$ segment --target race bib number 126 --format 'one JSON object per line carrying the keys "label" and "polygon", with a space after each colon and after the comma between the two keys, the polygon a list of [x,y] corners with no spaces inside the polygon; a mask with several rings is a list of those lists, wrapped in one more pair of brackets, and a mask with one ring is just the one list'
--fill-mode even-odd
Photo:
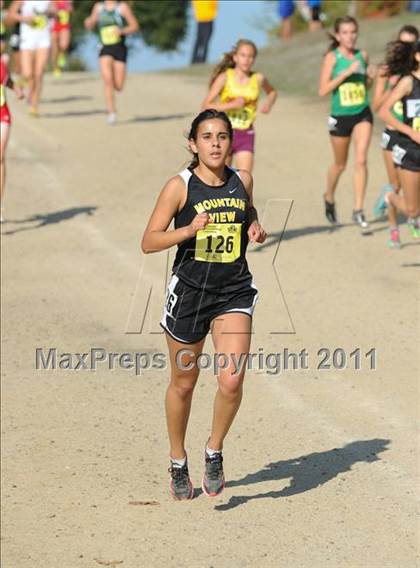
{"label": "race bib number 126", "polygon": [[207,262],[229,263],[234,261],[240,256],[241,248],[241,224],[236,224],[222,223],[220,224],[209,224],[203,229],[197,232],[196,237],[195,260]]}

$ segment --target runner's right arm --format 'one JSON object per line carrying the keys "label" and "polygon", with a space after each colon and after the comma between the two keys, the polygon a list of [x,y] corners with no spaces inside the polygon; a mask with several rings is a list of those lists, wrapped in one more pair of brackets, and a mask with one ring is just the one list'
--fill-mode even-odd
{"label": "runner's right arm", "polygon": [[85,19],[84,24],[85,28],[90,31],[95,27],[98,21],[98,17],[100,9],[100,2],[97,2],[93,7],[90,16]]}
{"label": "runner's right arm", "polygon": [[331,79],[332,74],[336,59],[334,52],[328,52],[324,58],[323,64],[321,70],[318,92],[319,96],[325,96],[333,91],[347,78],[358,70],[360,62],[356,61],[350,65],[350,66],[334,79]]}
{"label": "runner's right arm", "polygon": [[17,23],[24,23],[31,24],[33,20],[33,16],[24,16],[19,13],[23,2],[23,0],[13,0],[13,1],[9,8],[5,19],[5,23],[7,26],[11,26]]}
{"label": "runner's right arm", "polygon": [[191,224],[187,226],[172,230],[167,230],[177,212],[181,209],[186,198],[186,190],[185,183],[180,176],[175,176],[168,181],[162,190],[144,233],[141,245],[141,249],[145,254],[162,251],[180,243],[195,236],[198,230],[203,229],[208,223],[209,217],[207,213],[203,213],[196,215]]}
{"label": "runner's right arm", "polygon": [[243,108],[245,104],[245,100],[243,97],[239,97],[231,101],[226,103],[216,102],[217,99],[224,87],[226,80],[226,73],[220,73],[214,81],[201,107],[201,110],[204,110],[212,108],[219,111],[225,111],[238,108]]}

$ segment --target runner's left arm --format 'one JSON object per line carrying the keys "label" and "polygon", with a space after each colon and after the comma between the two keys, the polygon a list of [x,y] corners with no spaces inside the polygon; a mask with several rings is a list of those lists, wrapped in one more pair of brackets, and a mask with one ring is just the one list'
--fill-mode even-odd
{"label": "runner's left arm", "polygon": [[127,22],[127,26],[119,30],[121,35],[128,35],[136,33],[139,29],[139,24],[130,7],[126,2],[121,2],[120,7],[120,12]]}
{"label": "runner's left arm", "polygon": [[248,233],[249,240],[252,242],[262,243],[266,240],[267,234],[263,228],[260,224],[258,220],[258,213],[253,203],[253,179],[250,173],[244,170],[239,170],[240,175],[242,182],[249,197],[248,220],[249,224]]}
{"label": "runner's left arm", "polygon": [[376,75],[377,66],[376,68],[376,66],[369,63],[369,58],[368,54],[366,50],[361,50],[361,53],[365,62],[367,67],[366,76],[367,80],[366,85],[369,90],[373,84],[374,79]]}
{"label": "runner's left arm", "polygon": [[266,97],[263,103],[260,108],[260,112],[265,113],[269,113],[275,102],[277,98],[277,92],[274,88],[269,82],[267,78],[261,75],[261,86],[265,93],[266,93]]}

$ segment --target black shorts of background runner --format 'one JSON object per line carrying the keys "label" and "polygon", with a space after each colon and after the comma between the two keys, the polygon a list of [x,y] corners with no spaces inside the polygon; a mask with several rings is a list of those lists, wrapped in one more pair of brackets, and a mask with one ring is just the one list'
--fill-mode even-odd
{"label": "black shorts of background runner", "polygon": [[383,150],[392,152],[393,147],[397,142],[399,138],[399,131],[387,128],[382,132],[381,142],[381,146]]}
{"label": "black shorts of background runner", "polygon": [[420,172],[420,145],[402,134],[400,134],[396,144],[394,146],[392,152],[394,162],[397,167],[410,171],[416,172]]}
{"label": "black shorts of background runner", "polygon": [[368,122],[373,124],[373,116],[369,106],[359,113],[354,115],[338,116],[329,116],[328,121],[328,128],[331,136],[344,137],[350,137],[355,126],[362,122]]}
{"label": "black shorts of background runner", "polygon": [[127,59],[127,47],[124,43],[120,43],[115,45],[102,46],[101,51],[100,49],[99,57],[108,56],[112,57],[115,61],[119,61],[125,63],[126,63]]}

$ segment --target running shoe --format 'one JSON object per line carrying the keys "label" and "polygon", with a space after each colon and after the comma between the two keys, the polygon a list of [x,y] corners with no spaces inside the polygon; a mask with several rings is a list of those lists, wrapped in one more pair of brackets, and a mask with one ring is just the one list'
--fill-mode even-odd
{"label": "running shoe", "polygon": [[420,220],[416,219],[410,218],[407,222],[408,227],[413,238],[420,238]]}
{"label": "running shoe", "polygon": [[369,230],[369,225],[365,218],[365,216],[363,212],[363,210],[354,210],[352,216],[352,220],[359,225],[359,227],[363,230],[361,231],[365,231]]}
{"label": "running shoe", "polygon": [[325,212],[325,214],[328,221],[332,224],[336,224],[337,222],[336,212],[335,207],[335,203],[331,203],[327,201],[324,196]]}
{"label": "running shoe", "polygon": [[53,76],[58,79],[61,78],[62,74],[62,72],[60,68],[59,67],[55,67],[53,71]]}
{"label": "running shoe", "polygon": [[67,58],[65,54],[64,53],[60,53],[57,60],[57,65],[60,69],[64,69],[66,67],[67,63]]}
{"label": "running shoe", "polygon": [[115,124],[116,120],[116,113],[109,113],[107,117],[107,122],[110,126],[111,125]]}
{"label": "running shoe", "polygon": [[388,240],[388,248],[393,249],[399,249],[401,248],[401,244],[399,236],[399,230],[397,229],[391,229],[390,234],[390,236]]}
{"label": "running shoe", "polygon": [[373,209],[373,214],[376,219],[380,218],[384,215],[387,208],[387,204],[385,200],[385,195],[394,191],[393,185],[389,183],[383,186],[377,199],[375,202]]}
{"label": "running shoe", "polygon": [[223,490],[225,485],[225,481],[223,467],[223,457],[221,451],[211,456],[210,457],[205,450],[205,470],[202,481],[202,488],[205,495],[213,497],[219,495]]}
{"label": "running shoe", "polygon": [[170,491],[172,495],[175,500],[185,500],[192,499],[194,494],[194,489],[189,476],[188,466],[187,461],[184,466],[178,466],[172,463],[168,470],[171,474],[170,487]]}
{"label": "running shoe", "polygon": [[37,108],[32,106],[30,109],[29,113],[31,117],[38,118],[40,117],[39,112]]}

